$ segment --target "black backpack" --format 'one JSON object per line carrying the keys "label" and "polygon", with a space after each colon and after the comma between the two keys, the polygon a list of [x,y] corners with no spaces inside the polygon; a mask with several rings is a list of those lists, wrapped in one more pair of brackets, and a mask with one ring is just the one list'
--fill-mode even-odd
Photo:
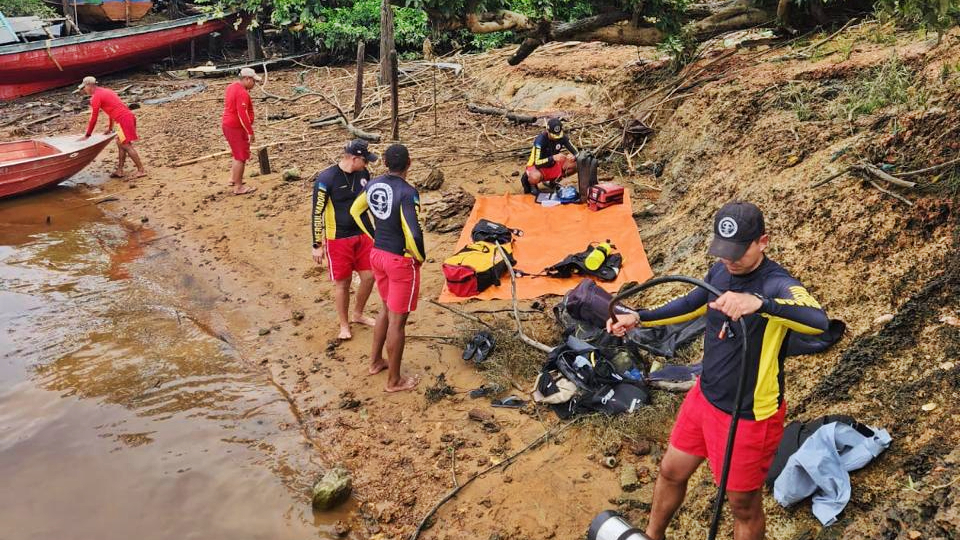
{"label": "black backpack", "polygon": [[511,243],[514,236],[520,237],[523,234],[521,230],[508,228],[504,225],[484,219],[480,219],[474,226],[471,233],[471,237],[474,242],[482,242],[499,243],[503,245]]}

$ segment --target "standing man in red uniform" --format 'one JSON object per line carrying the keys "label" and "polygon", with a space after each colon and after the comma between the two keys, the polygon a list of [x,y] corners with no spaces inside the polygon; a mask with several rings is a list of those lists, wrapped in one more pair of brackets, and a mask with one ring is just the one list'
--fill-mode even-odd
{"label": "standing man in red uniform", "polygon": [[255,83],[262,80],[252,68],[241,68],[239,80],[230,84],[226,89],[223,115],[222,120],[222,131],[230,147],[233,159],[231,170],[231,180],[234,195],[242,195],[254,192],[257,188],[245,186],[243,180],[245,162],[249,160],[251,155],[250,148],[251,143],[255,142],[255,135],[253,129],[254,113],[251,99],[248,91],[254,87]]}
{"label": "standing man in red uniform", "polygon": [[107,88],[98,87],[96,78],[88,75],[77,88],[82,91],[90,97],[91,116],[84,136],[80,140],[86,140],[91,136],[97,124],[99,112],[101,108],[109,118],[109,124],[105,134],[109,134],[116,124],[117,140],[119,153],[117,169],[110,176],[116,178],[124,178],[124,167],[127,154],[131,157],[138,171],[134,178],[145,177],[146,173],[138,152],[133,148],[133,142],[139,139],[136,130],[136,118],[120,99],[115,92]]}

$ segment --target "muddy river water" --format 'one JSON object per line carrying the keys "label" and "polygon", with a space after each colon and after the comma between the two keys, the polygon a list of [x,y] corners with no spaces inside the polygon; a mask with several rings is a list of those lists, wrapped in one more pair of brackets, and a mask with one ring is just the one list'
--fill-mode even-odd
{"label": "muddy river water", "polygon": [[151,232],[134,230],[104,215],[80,190],[61,188],[49,192],[0,202],[0,526],[0,540],[46,539],[238,539],[336,538],[332,525],[347,513],[313,514],[306,494],[320,464],[314,462],[297,428],[290,406],[264,373],[244,362],[232,348],[208,330],[213,299],[189,287],[190,280],[176,269],[163,250],[141,245]]}

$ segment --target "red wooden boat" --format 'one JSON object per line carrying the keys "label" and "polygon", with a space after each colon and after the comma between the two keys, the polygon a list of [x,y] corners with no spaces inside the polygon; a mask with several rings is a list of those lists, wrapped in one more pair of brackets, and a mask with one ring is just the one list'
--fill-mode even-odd
{"label": "red wooden boat", "polygon": [[55,185],[67,179],[80,171],[93,161],[102,150],[116,135],[112,133],[107,135],[99,134],[92,135],[88,140],[80,141],[76,135],[43,138],[0,143],[0,198],[17,195]]}
{"label": "red wooden boat", "polygon": [[201,15],[166,22],[86,34],[51,40],[0,46],[0,99],[7,100],[55,88],[79,83],[86,75],[100,75],[123,70],[170,55],[173,49],[188,44],[191,40],[213,32],[225,30],[230,23],[230,19],[206,19]]}

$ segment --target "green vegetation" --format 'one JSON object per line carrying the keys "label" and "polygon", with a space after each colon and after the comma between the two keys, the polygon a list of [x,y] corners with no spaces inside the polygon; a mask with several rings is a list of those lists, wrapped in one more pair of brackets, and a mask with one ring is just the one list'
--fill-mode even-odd
{"label": "green vegetation", "polygon": [[867,115],[889,106],[902,105],[909,109],[924,107],[928,98],[916,71],[894,54],[888,61],[873,69],[863,77],[854,80],[844,93],[839,105],[847,120],[862,115]]}
{"label": "green vegetation", "polygon": [[924,30],[934,31],[941,33],[946,29],[960,22],[960,0],[878,0],[875,5],[878,16],[882,19],[897,21],[901,25],[918,27]]}
{"label": "green vegetation", "polygon": [[43,18],[53,18],[57,16],[55,11],[41,0],[0,0],[0,12],[9,17],[32,16],[37,16]]}

